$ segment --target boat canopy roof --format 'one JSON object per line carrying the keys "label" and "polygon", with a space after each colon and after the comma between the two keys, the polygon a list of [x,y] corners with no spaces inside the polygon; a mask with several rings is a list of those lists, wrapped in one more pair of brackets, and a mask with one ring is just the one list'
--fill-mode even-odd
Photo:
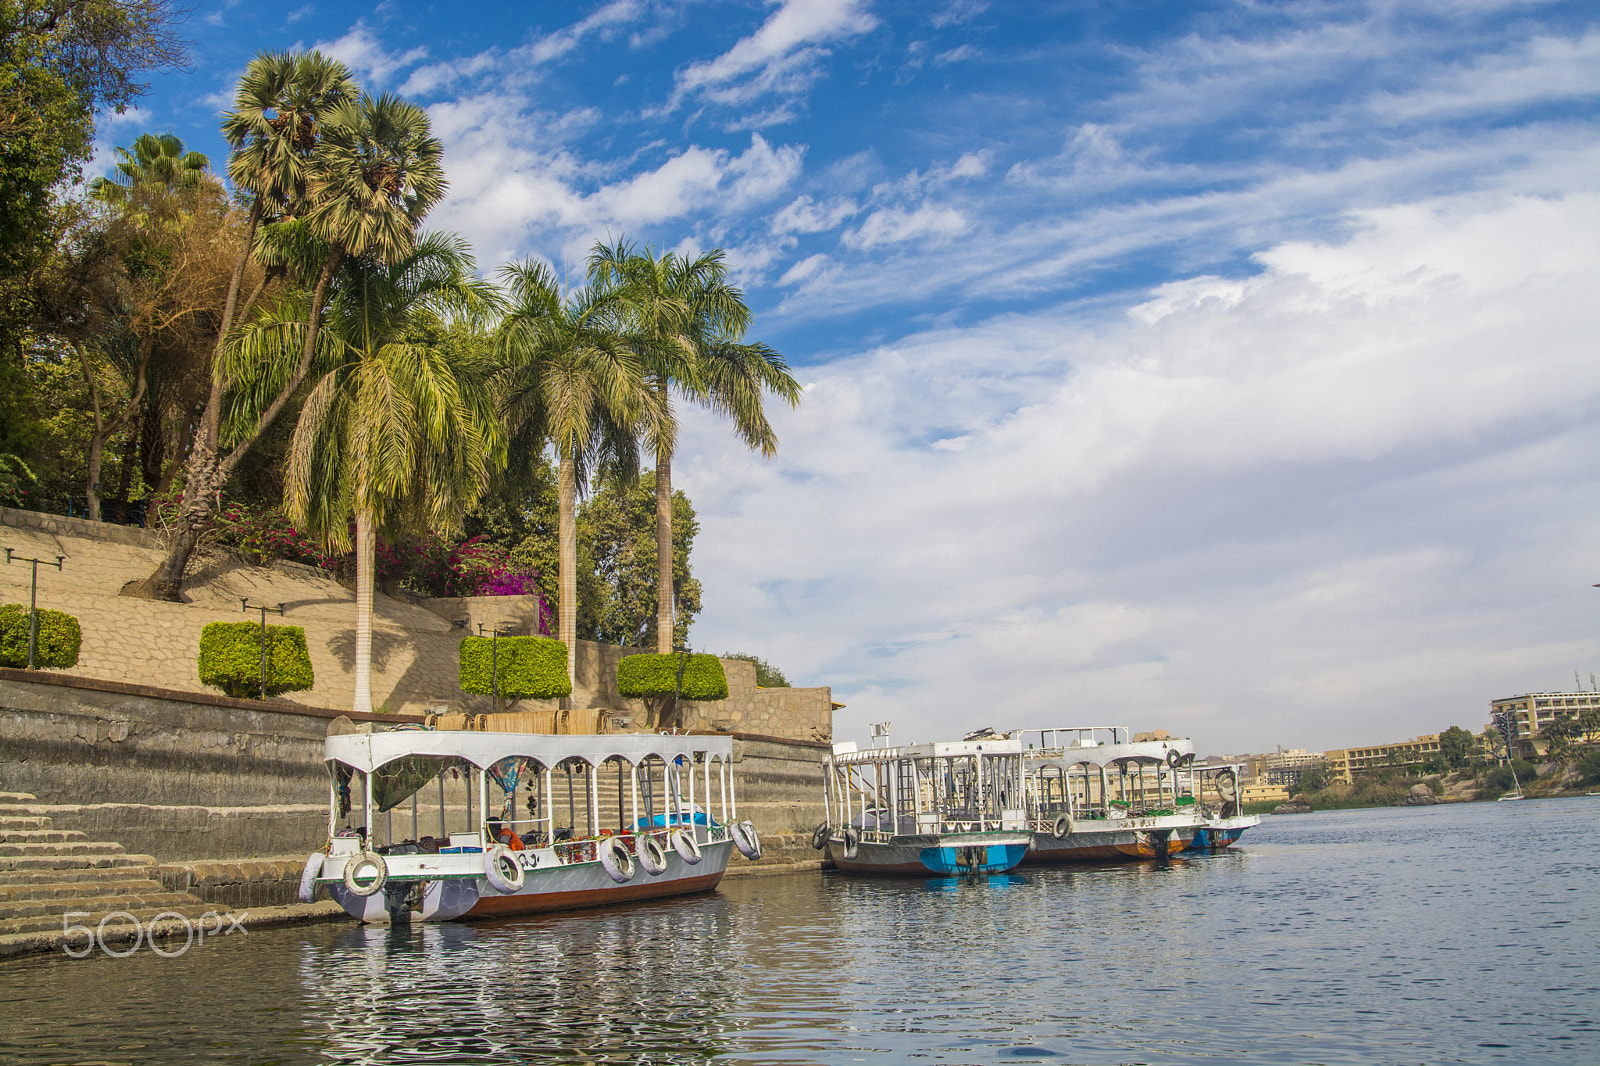
{"label": "boat canopy roof", "polygon": [[832,757],[834,763],[840,765],[854,765],[898,761],[908,759],[949,758],[978,755],[995,756],[1020,754],[1023,750],[1021,740],[987,738],[982,740],[947,742],[937,742],[886,748],[873,748],[853,750],[839,750],[847,745],[836,745]]}
{"label": "boat canopy roof", "polygon": [[1026,764],[1031,768],[1056,767],[1087,765],[1098,767],[1131,766],[1170,762],[1169,753],[1175,751],[1181,757],[1192,757],[1195,751],[1193,741],[1186,738],[1175,738],[1165,741],[1147,741],[1100,745],[1092,747],[1034,748],[1026,752]]}
{"label": "boat canopy roof", "polygon": [[328,737],[325,743],[325,761],[340,763],[367,774],[392,762],[414,756],[462,759],[484,770],[509,757],[525,757],[548,769],[573,758],[597,766],[616,757],[636,766],[652,756],[669,763],[681,757],[732,760],[732,738],[725,736],[638,734],[596,735],[558,735],[447,730],[406,729],[368,734],[350,734]]}

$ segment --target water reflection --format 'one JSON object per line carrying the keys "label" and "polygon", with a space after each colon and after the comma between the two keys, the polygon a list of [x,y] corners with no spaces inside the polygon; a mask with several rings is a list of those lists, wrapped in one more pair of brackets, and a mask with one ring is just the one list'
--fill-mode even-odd
{"label": "water reflection", "polygon": [[125,960],[48,958],[0,961],[0,1062],[520,1063],[1156,1062],[1591,1062],[1599,1039],[1600,917],[1593,906],[1600,842],[1593,806],[1573,803],[1364,812],[1270,820],[1242,850],[1179,858],[1170,865],[1038,868],[975,880],[797,876],[730,881],[716,894],[601,911],[500,922],[387,928],[334,925],[272,930],[212,941],[174,961],[143,952]]}

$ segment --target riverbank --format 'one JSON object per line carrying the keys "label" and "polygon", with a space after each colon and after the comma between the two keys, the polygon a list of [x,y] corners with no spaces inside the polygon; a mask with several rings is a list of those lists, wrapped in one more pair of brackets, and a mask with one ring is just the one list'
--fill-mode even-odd
{"label": "riverbank", "polygon": [[[1325,811],[1494,801],[1519,785],[1527,798],[1559,798],[1584,796],[1600,788],[1600,745],[1577,745],[1561,760],[1545,760],[1537,764],[1517,760],[1510,764],[1472,767],[1447,774],[1408,776],[1398,772],[1361,775],[1352,785],[1338,781],[1323,788],[1296,793],[1290,803],[1306,805],[1313,811]],[[1285,805],[1273,800],[1243,805],[1246,814],[1272,814]],[[1426,788],[1431,802],[1416,797],[1418,785]]]}

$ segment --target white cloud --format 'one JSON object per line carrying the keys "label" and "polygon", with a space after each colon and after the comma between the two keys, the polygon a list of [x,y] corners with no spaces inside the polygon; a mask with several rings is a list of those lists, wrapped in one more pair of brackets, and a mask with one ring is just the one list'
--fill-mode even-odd
{"label": "white cloud", "polygon": [[819,205],[810,195],[801,195],[776,213],[770,221],[770,231],[775,234],[796,233],[814,233],[833,229],[860,210],[856,203],[846,198]]}
{"label": "white cloud", "polygon": [[[1600,196],[1574,193],[1556,197],[1473,194],[1355,213],[1348,239],[1282,242],[1260,255],[1261,272],[1243,279],[1196,278],[1160,287],[1121,316],[1071,307],[927,333],[807,371],[803,410],[779,413],[780,457],[768,465],[747,458],[715,419],[691,416],[675,470],[702,518],[695,565],[712,608],[695,623],[697,644],[756,647],[795,678],[828,680],[851,709],[838,720],[841,736],[859,736],[866,721],[893,720],[903,740],[941,738],[986,721],[1000,727],[1108,720],[1196,735],[1212,751],[1389,741],[1452,723],[1480,726],[1488,695],[1557,683],[1598,651],[1581,594],[1597,565],[1591,515],[1570,503],[1600,488],[1593,342],[1600,325]],[[784,283],[806,282],[838,267],[816,254],[793,266]],[[1550,584],[1571,583],[1573,595],[1550,607]]]}
{"label": "white cloud", "polygon": [[909,210],[890,208],[875,211],[867,217],[859,227],[842,235],[841,242],[847,247],[863,250],[925,237],[948,238],[964,231],[969,223],[961,213],[953,208],[929,205]]}
{"label": "white cloud", "polygon": [[313,48],[347,64],[357,75],[364,75],[377,87],[386,86],[394,74],[425,59],[428,53],[425,47],[419,46],[400,53],[390,52],[361,19],[342,36],[332,41],[318,41]]}
{"label": "white cloud", "polygon": [[817,65],[828,53],[822,44],[868,32],[878,23],[866,10],[866,0],[781,0],[780,6],[755,33],[738,41],[731,49],[712,60],[691,64],[678,72],[671,108],[697,92],[725,105],[743,103],[768,94],[790,94],[802,92],[821,76]]}

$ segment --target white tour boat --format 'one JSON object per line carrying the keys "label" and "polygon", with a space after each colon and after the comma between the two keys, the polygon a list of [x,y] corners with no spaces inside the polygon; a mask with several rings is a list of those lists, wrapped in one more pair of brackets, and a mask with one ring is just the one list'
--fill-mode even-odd
{"label": "white tour boat", "polygon": [[1023,777],[1020,741],[987,738],[975,740],[858,750],[853,742],[835,744],[826,768],[825,787],[828,821],[817,828],[813,841],[842,870],[861,873],[948,876],[963,873],[1000,873],[1016,867],[1028,849],[1029,837],[1023,799]]}
{"label": "white tour boat", "polygon": [[1126,727],[1074,727],[1011,732],[1027,744],[1023,756],[1027,787],[1027,815],[1033,839],[1024,863],[1041,864],[1163,858],[1186,848],[1204,823],[1192,779],[1193,743],[1186,739],[1131,741]]}
{"label": "white tour boat", "polygon": [[[1242,764],[1191,766],[1194,794],[1200,800],[1202,823],[1186,850],[1214,850],[1229,847],[1236,843],[1244,831],[1261,823],[1260,816],[1243,814],[1239,780]],[[1215,807],[1209,795],[1210,791],[1216,793]]]}
{"label": "white tour boat", "polygon": [[[366,922],[437,921],[518,915],[709,891],[721,881],[734,847],[751,860],[760,856],[760,838],[749,821],[738,823],[730,737],[624,734],[556,735],[412,729],[329,736],[324,751],[331,779],[328,843],[306,861],[300,896],[309,901],[321,885],[353,916]],[[430,807],[437,782],[439,835],[420,836],[423,798]],[[410,817],[411,837],[397,841],[393,831],[398,806],[408,800]],[[502,804],[499,817],[486,816],[493,796]],[[525,815],[516,814],[519,786],[524,796]],[[451,791],[466,803],[446,804]]]}

